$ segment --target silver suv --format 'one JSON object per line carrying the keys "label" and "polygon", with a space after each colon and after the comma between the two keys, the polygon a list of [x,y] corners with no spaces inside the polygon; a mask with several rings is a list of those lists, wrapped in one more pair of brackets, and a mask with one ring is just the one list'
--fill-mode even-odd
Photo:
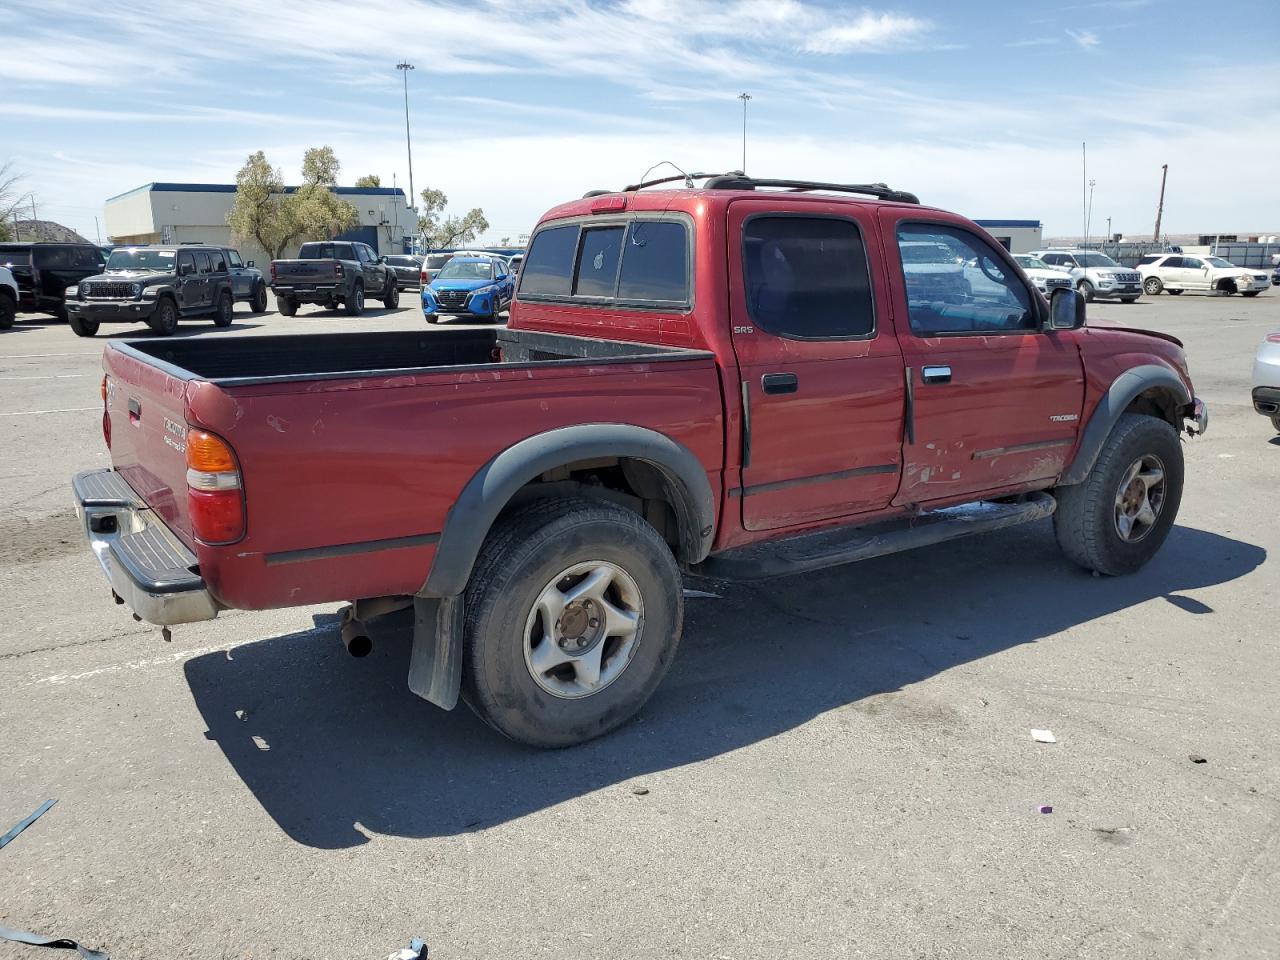
{"label": "silver suv", "polygon": [[1119,299],[1125,303],[1135,302],[1142,295],[1141,274],[1136,270],[1122,266],[1103,253],[1091,250],[1069,249],[1032,251],[1031,256],[1037,257],[1051,266],[1057,267],[1070,273],[1080,294],[1088,301],[1096,299]]}

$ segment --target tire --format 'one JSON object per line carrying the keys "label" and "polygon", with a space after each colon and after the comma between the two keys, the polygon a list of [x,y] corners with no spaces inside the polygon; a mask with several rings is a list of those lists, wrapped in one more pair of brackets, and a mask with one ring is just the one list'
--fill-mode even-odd
{"label": "tire", "polygon": [[[1165,540],[1175,520],[1181,498],[1184,474],[1182,446],[1173,427],[1165,421],[1147,415],[1123,414],[1116,423],[1088,477],[1080,484],[1056,489],[1058,506],[1053,520],[1058,543],[1067,557],[1086,569],[1113,576],[1136,572],[1155,554]],[[1128,490],[1136,490],[1135,485],[1146,487],[1144,495],[1154,514],[1154,522],[1144,523],[1132,520],[1128,538],[1121,531],[1121,512],[1132,513],[1130,501],[1122,499]],[[1158,484],[1147,484],[1140,478],[1158,467],[1162,478]],[[1124,481],[1137,464],[1138,474],[1126,488]],[[1155,489],[1160,489],[1160,503],[1155,503]]]}
{"label": "tire", "polygon": [[1216,289],[1217,291],[1229,296],[1236,294],[1237,290],[1236,284],[1232,281],[1223,281]]}
{"label": "tire", "polygon": [[1121,302],[1125,304],[1131,304],[1135,303],[1138,299],[1138,297],[1125,297],[1121,298]]}
{"label": "tire", "polygon": [[1183,293],[1183,289],[1168,289],[1167,291],[1170,295],[1175,296],[1179,295]]}
{"label": "tire", "polygon": [[1257,297],[1261,291],[1253,291],[1243,292],[1242,296],[1249,298]]}
{"label": "tire", "polygon": [[1077,287],[1078,291],[1087,303],[1093,301],[1095,296],[1095,289],[1092,283],[1087,280],[1081,280]]}
{"label": "tire", "polygon": [[291,317],[296,315],[298,308],[298,303],[290,298],[284,297],[277,297],[277,307],[278,311],[282,316]]}
{"label": "tire", "polygon": [[83,319],[77,316],[69,315],[68,320],[69,325],[74,333],[80,337],[92,337],[96,335],[100,327],[100,323]]}
{"label": "tire", "polygon": [[1161,293],[1164,287],[1162,282],[1159,277],[1152,276],[1147,278],[1143,283],[1144,292],[1148,295],[1155,296]]}
{"label": "tire", "polygon": [[154,312],[146,321],[156,335],[163,336],[170,336],[178,329],[178,314],[175,302],[169,296],[163,296],[158,303]]}
{"label": "tire", "polygon": [[268,303],[267,292],[265,284],[259,284],[255,287],[251,302],[251,311],[258,314],[266,312]]}
{"label": "tire", "polygon": [[1274,429],[1280,434],[1280,414],[1276,414],[1270,418]]}
{"label": "tire", "polygon": [[358,282],[352,286],[352,291],[344,300],[345,311],[348,316],[359,316],[363,314],[365,301],[363,284]]}
{"label": "tire", "polygon": [[[609,502],[577,498],[542,499],[504,518],[491,531],[473,571],[466,593],[463,665],[463,695],[474,711],[499,732],[518,743],[546,749],[578,744],[610,732],[634,716],[655,690],[676,654],[684,612],[682,583],[673,554],[654,528],[637,515]],[[564,660],[543,672],[536,653],[554,641],[551,635],[530,646],[529,636],[541,633],[540,599],[587,584],[599,573],[610,585],[602,595],[615,611],[631,609],[636,627],[629,641],[590,620],[597,603],[564,610],[566,622],[573,617],[579,643],[594,628],[597,634],[586,655],[561,653],[555,648],[576,642],[566,638],[547,650],[552,661]],[[592,649],[602,651],[596,688],[582,676],[578,663],[589,663]]]}
{"label": "tire", "polygon": [[424,314],[424,318],[427,324],[434,324],[438,323],[438,314]]}
{"label": "tire", "polygon": [[14,325],[16,317],[16,302],[12,297],[6,294],[0,294],[0,329],[9,329]]}
{"label": "tire", "polygon": [[398,307],[399,301],[399,282],[393,272],[388,275],[386,286],[382,300],[384,307],[388,309],[394,309]]}
{"label": "tire", "polygon": [[234,302],[230,293],[223,293],[220,297],[213,318],[214,325],[219,328],[227,328],[232,324],[234,317],[233,309],[234,307]]}
{"label": "tire", "polygon": [[494,324],[501,323],[501,315],[502,309],[500,296],[495,294],[494,303],[491,319]]}

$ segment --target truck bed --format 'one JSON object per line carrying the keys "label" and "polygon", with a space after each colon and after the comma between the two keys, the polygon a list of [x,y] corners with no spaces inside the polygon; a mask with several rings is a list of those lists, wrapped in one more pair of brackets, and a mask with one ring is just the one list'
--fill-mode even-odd
{"label": "truck bed", "polygon": [[517,365],[572,365],[587,360],[597,363],[633,363],[713,357],[709,352],[670,347],[525,331],[489,329],[481,330],[441,330],[428,333],[402,332],[285,335],[235,338],[128,341],[110,346],[126,354],[143,355],[148,363],[181,380],[206,380],[222,386],[379,376],[401,373],[459,371]]}

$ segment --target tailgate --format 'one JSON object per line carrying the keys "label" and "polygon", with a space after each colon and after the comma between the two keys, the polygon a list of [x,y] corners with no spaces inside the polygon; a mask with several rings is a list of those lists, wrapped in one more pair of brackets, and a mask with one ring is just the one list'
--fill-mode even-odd
{"label": "tailgate", "polygon": [[330,260],[290,260],[275,262],[275,281],[308,282],[312,283],[333,279],[335,275],[334,266],[336,261]]}
{"label": "tailgate", "polygon": [[136,357],[109,348],[104,351],[103,363],[107,376],[107,413],[110,419],[110,444],[112,464],[141,498],[188,547],[193,546],[188,508],[186,473],[186,380]]}

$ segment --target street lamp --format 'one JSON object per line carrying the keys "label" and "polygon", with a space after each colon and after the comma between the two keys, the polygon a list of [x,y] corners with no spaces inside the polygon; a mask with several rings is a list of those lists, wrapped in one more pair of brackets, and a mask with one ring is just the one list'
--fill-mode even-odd
{"label": "street lamp", "polygon": [[1088,243],[1090,234],[1092,203],[1094,188],[1097,180],[1091,179],[1088,182],[1089,192],[1086,216],[1085,237],[1085,243]]}
{"label": "street lamp", "polygon": [[743,92],[738,95],[737,99],[741,100],[743,104],[743,126],[742,149],[742,170],[745,175],[746,169],[746,149],[747,127],[747,103],[753,98],[749,93]]}
{"label": "street lamp", "polygon": [[409,71],[415,70],[414,65],[404,61],[397,64],[397,70],[402,71],[404,76],[404,92],[406,127],[406,142],[408,158],[410,189],[409,194],[409,204],[412,209],[415,205],[415,199],[413,182],[412,159],[409,119],[409,105],[407,93],[407,80]]}

